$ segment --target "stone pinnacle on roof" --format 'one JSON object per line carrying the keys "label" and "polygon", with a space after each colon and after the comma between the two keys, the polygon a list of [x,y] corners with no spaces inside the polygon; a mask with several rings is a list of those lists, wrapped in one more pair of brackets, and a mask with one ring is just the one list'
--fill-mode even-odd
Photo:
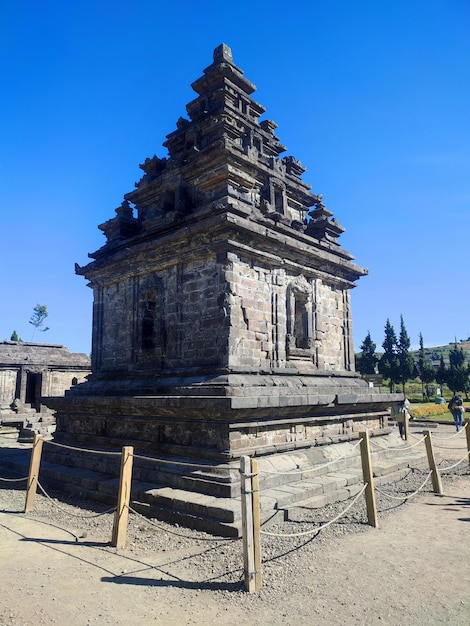
{"label": "stone pinnacle on roof", "polygon": [[191,84],[192,88],[200,95],[205,91],[217,88],[227,80],[234,84],[238,88],[248,95],[256,91],[256,86],[245,78],[243,70],[234,63],[231,48],[222,42],[213,52],[213,63],[203,70],[203,75]]}
{"label": "stone pinnacle on roof", "polygon": [[232,51],[230,47],[224,43],[222,43],[216,48],[213,53],[213,57],[214,63],[221,63],[225,62],[234,65]]}

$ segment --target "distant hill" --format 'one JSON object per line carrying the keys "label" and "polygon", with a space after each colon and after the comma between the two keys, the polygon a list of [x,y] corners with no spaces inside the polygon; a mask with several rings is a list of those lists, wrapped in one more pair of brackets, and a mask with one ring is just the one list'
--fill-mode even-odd
{"label": "distant hill", "polygon": [[[442,346],[428,347],[423,349],[427,357],[435,362],[440,360],[441,354],[442,354],[446,363],[449,361],[449,353],[454,347],[455,343],[454,341]],[[462,349],[465,355],[467,363],[470,363],[470,340],[457,342],[457,347]],[[419,350],[414,350],[409,352],[414,358],[416,362],[418,358]],[[379,358],[384,352],[377,351],[376,353]],[[354,356],[358,357],[360,353],[357,352]]]}
{"label": "distant hill", "polygon": [[[456,346],[454,341],[446,345],[426,348],[424,349],[426,356],[435,360],[440,360],[441,354],[442,354],[446,363],[449,359],[449,352]],[[462,348],[466,358],[466,362],[470,362],[470,341],[470,340],[457,342],[457,348]],[[419,350],[415,350],[410,353],[417,359]]]}

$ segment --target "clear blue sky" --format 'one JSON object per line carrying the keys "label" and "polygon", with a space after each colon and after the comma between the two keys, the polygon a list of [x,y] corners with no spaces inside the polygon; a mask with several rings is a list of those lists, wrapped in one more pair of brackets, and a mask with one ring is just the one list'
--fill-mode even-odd
{"label": "clear blue sky", "polygon": [[300,0],[292,4],[275,0],[252,2],[127,0],[123,1],[0,0],[0,63],[2,76],[0,166],[1,209],[0,226],[1,297],[0,339],[9,339],[14,329],[27,342],[35,329],[28,322],[37,303],[48,305],[50,331],[35,334],[34,340],[65,344],[73,351],[91,351],[92,293],[83,277],[74,274],[74,263],[87,264],[89,254],[106,241],[97,226],[110,218],[142,173],[138,165],[151,155],[167,156],[162,144],[195,94],[189,86],[212,61],[213,48],[223,42],[231,46],[235,62],[258,88],[253,97],[267,108],[265,117],[278,123],[277,136],[308,169],[303,176],[347,230],[340,242],[369,272],[352,292],[355,346],[357,351],[368,330],[380,348],[387,317],[399,332],[401,313],[414,347],[422,333],[427,347],[470,337],[470,292],[468,273],[470,251],[470,2],[466,0]]}

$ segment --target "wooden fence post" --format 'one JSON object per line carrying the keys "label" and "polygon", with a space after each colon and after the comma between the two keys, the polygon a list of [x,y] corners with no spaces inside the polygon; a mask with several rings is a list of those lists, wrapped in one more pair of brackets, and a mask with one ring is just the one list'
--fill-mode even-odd
{"label": "wooden fence post", "polygon": [[440,474],[439,474],[434,455],[431,438],[431,434],[429,430],[423,430],[423,434],[425,437],[425,442],[427,455],[428,459],[429,467],[432,473],[431,478],[432,480],[433,490],[435,494],[442,495],[442,487]]}
{"label": "wooden fence post", "polygon": [[112,545],[117,548],[121,548],[125,546],[126,542],[128,518],[132,478],[133,450],[131,446],[122,447],[120,478],[117,509],[116,509],[113,528]]}
{"label": "wooden fence post", "polygon": [[467,449],[468,453],[468,461],[470,466],[470,419],[469,417],[465,417],[464,419],[466,426],[465,430],[466,432]]}
{"label": "wooden fence post", "polygon": [[243,543],[244,579],[245,588],[250,593],[255,592],[255,574],[254,551],[253,524],[252,486],[251,467],[250,457],[242,456],[240,460],[241,488],[242,529]]}
{"label": "wooden fence post", "polygon": [[37,489],[40,466],[43,443],[43,436],[36,434],[34,440],[31,452],[30,464],[25,502],[24,513],[31,511],[34,507],[35,497]]}
{"label": "wooden fence post", "polygon": [[369,525],[378,528],[378,522],[374,487],[373,472],[370,451],[369,435],[368,431],[358,433],[362,440],[360,446],[363,477],[364,484],[366,484],[365,493],[366,506]]}
{"label": "wooden fence post", "polygon": [[408,441],[409,439],[409,421],[408,412],[405,407],[403,410],[404,426],[404,430],[405,440]]}
{"label": "wooden fence post", "polygon": [[260,503],[259,480],[259,465],[258,460],[251,459],[252,487],[253,525],[254,555],[255,587],[255,591],[259,591],[262,586],[262,573],[261,544]]}

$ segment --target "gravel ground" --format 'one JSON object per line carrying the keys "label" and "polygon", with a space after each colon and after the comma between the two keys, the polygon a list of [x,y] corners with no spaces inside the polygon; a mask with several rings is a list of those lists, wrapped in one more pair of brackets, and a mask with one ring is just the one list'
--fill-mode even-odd
{"label": "gravel ground", "polygon": [[[330,624],[326,605],[322,606],[318,596],[304,616],[296,599],[296,621],[291,621],[293,611],[289,597],[291,590],[294,598],[309,598],[318,587],[312,580],[319,580],[328,567],[333,568],[332,558],[337,544],[346,545],[348,536],[374,532],[367,524],[364,497],[360,498],[338,521],[319,531],[314,529],[341,514],[350,501],[329,505],[319,509],[295,508],[287,522],[279,515],[263,526],[263,531],[284,534],[280,537],[262,534],[263,584],[262,594],[246,594],[243,584],[242,541],[210,537],[211,536],[130,513],[126,549],[118,550],[109,545],[114,516],[107,507],[58,492],[50,492],[48,497],[38,493],[34,511],[22,517],[57,530],[62,538],[66,535],[70,542],[94,547],[105,559],[115,555],[123,556],[120,572],[112,571],[125,584],[130,576],[135,576],[135,564],[140,563],[151,569],[152,584],[161,580],[191,594],[191,602],[201,605],[194,614],[187,613],[187,597],[175,605],[185,617],[174,615],[174,624],[198,624],[198,609],[204,614],[204,605],[216,601],[218,610],[233,618],[233,610],[242,611],[243,621],[255,624],[307,623]],[[380,527],[411,509],[412,503],[428,498],[433,491],[429,480],[419,493],[407,501],[391,499],[376,491],[378,515]],[[24,487],[0,481],[0,510],[9,519],[24,509]],[[404,479],[380,488],[386,494],[402,498],[413,493],[424,484],[428,471],[411,470]],[[468,484],[469,466],[465,462],[443,475],[447,491],[454,485]],[[0,600],[0,624],[28,624],[23,615],[19,622],[14,611],[10,614]],[[355,619],[352,611],[350,624],[388,623],[370,621],[362,608],[362,618]],[[440,461],[441,469],[465,453],[462,447],[458,453],[449,450],[449,460]],[[415,620],[402,623],[417,624],[437,624],[441,622]],[[232,623],[219,614],[214,623]],[[52,623],[35,619],[31,623]],[[290,536],[308,531],[308,535]],[[150,587],[148,572],[145,579]],[[209,592],[210,598],[200,595]]]}

